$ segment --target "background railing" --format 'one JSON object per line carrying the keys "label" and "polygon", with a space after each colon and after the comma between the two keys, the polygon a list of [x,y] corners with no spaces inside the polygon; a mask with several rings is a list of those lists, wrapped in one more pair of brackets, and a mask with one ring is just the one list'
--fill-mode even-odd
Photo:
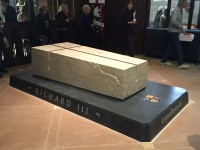
{"label": "background railing", "polygon": [[5,35],[8,40],[9,44],[9,48],[6,49],[3,53],[4,65],[7,67],[21,64],[28,63],[31,61],[31,57],[30,59],[31,53],[31,46],[34,44],[30,42],[33,41],[33,36],[30,34],[35,33],[31,31],[32,27],[31,22],[27,22],[25,23],[19,23],[11,24],[5,23],[5,27],[4,31]]}

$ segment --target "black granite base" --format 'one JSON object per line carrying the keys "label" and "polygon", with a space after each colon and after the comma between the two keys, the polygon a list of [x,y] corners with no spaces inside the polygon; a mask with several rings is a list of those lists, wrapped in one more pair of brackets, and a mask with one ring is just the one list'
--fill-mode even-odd
{"label": "black granite base", "polygon": [[170,86],[149,81],[147,87],[141,91],[128,98],[124,101],[120,101],[116,99],[95,93],[60,83],[46,79],[34,76],[31,72],[23,72],[23,73],[12,75],[10,78],[10,85],[16,88],[35,96],[68,110],[103,125],[119,132],[135,139],[142,142],[148,142],[152,140],[174,117],[187,105],[188,101],[188,94],[186,90],[181,88]]}

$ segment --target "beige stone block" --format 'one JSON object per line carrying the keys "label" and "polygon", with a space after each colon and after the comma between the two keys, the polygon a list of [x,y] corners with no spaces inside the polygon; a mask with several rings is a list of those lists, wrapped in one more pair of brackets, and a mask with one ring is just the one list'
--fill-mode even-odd
{"label": "beige stone block", "polygon": [[75,44],[67,42],[62,43],[55,44],[53,45],[59,46],[63,48],[68,48],[72,50],[73,50],[90,54],[94,55],[111,59],[123,62],[128,63],[135,65],[137,69],[136,70],[137,76],[135,80],[137,80],[138,88],[139,89],[141,89],[145,87],[147,83],[148,65],[148,62],[146,60],[140,59],[134,57],[130,57],[128,56],[115,53],[102,50],[94,48],[83,46],[82,46]]}
{"label": "beige stone block", "polygon": [[67,49],[76,47],[80,47],[81,45],[73,43],[68,42],[64,42],[62,43],[57,43],[52,45],[55,46],[56,46]]}
{"label": "beige stone block", "polygon": [[109,96],[117,98],[123,100],[145,87],[146,85],[141,86],[139,81],[138,70],[138,65],[104,57],[92,54],[79,51],[66,49],[67,50],[59,50],[60,47],[56,49],[54,46],[50,48],[36,47],[33,48],[33,69],[35,74],[50,79],[75,86],[92,91]]}
{"label": "beige stone block", "polygon": [[54,51],[62,50],[63,48],[51,45],[44,45],[46,46],[42,46],[32,47],[32,69],[35,74],[37,74],[38,70],[40,72],[40,76],[48,78],[48,75],[51,73],[50,66],[51,53]]}
{"label": "beige stone block", "polygon": [[148,62],[146,60],[140,59],[134,57],[130,57],[128,56],[115,53],[102,50],[89,47],[83,46],[79,46],[81,47],[76,47],[70,48],[70,49],[86,53],[102,57],[115,60],[122,62],[129,63],[135,65],[136,69],[136,75],[137,73],[135,80],[137,81],[137,85],[138,89],[140,89],[144,88],[147,84],[148,65]]}

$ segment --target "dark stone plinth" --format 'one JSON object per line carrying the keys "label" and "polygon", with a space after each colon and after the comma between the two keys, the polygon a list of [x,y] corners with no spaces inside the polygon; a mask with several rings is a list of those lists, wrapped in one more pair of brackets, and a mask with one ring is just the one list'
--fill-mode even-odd
{"label": "dark stone plinth", "polygon": [[[152,140],[174,117],[187,105],[188,101],[188,94],[186,90],[178,87],[170,86],[149,81],[147,87],[141,91],[135,94],[128,98],[124,101],[120,101],[114,98],[113,98],[95,93],[53,81],[35,76],[30,72],[25,72],[17,74],[10,76],[10,85],[25,92],[40,98],[82,116],[119,132],[135,139],[142,142],[148,142]],[[145,98],[148,94],[156,97],[151,101]]]}

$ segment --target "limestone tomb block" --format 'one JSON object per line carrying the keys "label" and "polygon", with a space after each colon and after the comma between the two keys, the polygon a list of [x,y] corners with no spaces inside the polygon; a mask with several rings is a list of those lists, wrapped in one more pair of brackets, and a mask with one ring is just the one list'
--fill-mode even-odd
{"label": "limestone tomb block", "polygon": [[48,78],[51,72],[50,69],[50,65],[51,53],[54,51],[62,50],[63,48],[51,45],[46,45],[42,46],[32,47],[32,69],[35,74],[39,74],[40,75],[43,77],[44,77]]}
{"label": "limestone tomb block", "polygon": [[81,47],[77,47],[69,48],[73,50],[82,52],[98,56],[103,57],[110,59],[116,60],[118,61],[127,63],[135,65],[136,69],[136,73],[137,75],[135,81],[136,79],[138,83],[137,83],[141,90],[143,88],[147,85],[147,80],[148,62],[145,60],[133,57],[131,57],[115,53],[93,48],[84,46],[79,46]]}
{"label": "limestone tomb block", "polygon": [[80,47],[81,45],[69,42],[63,42],[61,43],[57,43],[52,45],[55,46],[56,46],[67,49],[76,47]]}
{"label": "limestone tomb block", "polygon": [[[123,100],[141,89],[141,85],[138,85],[137,78],[138,78],[137,69],[136,65],[119,61],[86,53],[81,52],[68,49],[64,50],[55,49],[51,51],[40,47],[38,48],[34,48],[35,52],[33,52],[33,68],[35,74],[40,76],[71,85],[92,91]],[[44,59],[42,55],[45,57]],[[44,69],[46,66],[46,70]],[[48,72],[45,71],[48,70]]]}
{"label": "limestone tomb block", "polygon": [[63,48],[69,48],[69,49],[77,51],[94,55],[107,58],[110,59],[116,60],[122,62],[129,63],[135,65],[136,65],[137,69],[136,70],[137,75],[137,79],[135,79],[138,83],[138,89],[140,89],[144,88],[147,84],[147,74],[148,68],[147,70],[148,64],[149,63],[145,60],[127,56],[115,53],[102,50],[94,48],[83,46],[82,46],[68,42],[63,42],[65,43],[58,43],[53,45],[58,46],[59,46]]}

